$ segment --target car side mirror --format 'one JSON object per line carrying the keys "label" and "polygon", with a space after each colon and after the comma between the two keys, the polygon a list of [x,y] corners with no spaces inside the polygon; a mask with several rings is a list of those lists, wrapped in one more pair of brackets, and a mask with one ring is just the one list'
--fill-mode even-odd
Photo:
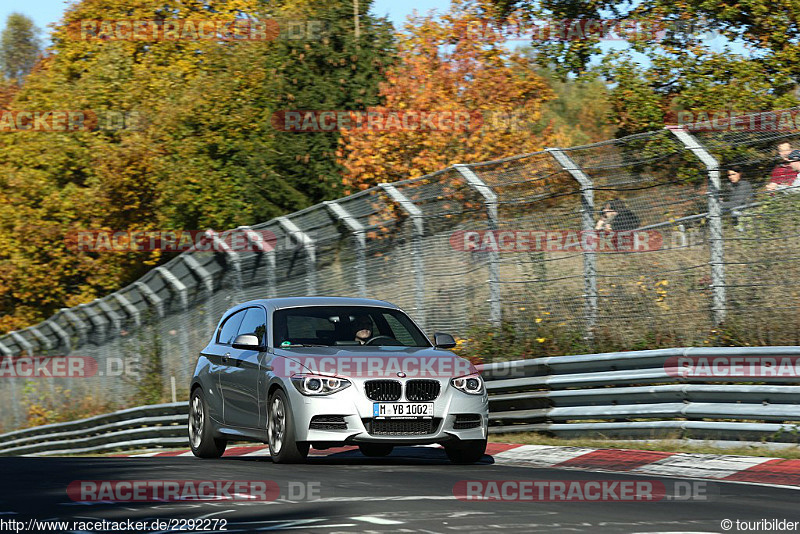
{"label": "car side mirror", "polygon": [[257,336],[252,334],[243,334],[236,337],[232,345],[234,349],[245,350],[257,350],[259,351],[263,349]]}
{"label": "car side mirror", "polygon": [[445,333],[434,333],[434,346],[437,348],[441,348],[445,349],[452,348],[456,346],[456,342],[454,338],[450,335]]}

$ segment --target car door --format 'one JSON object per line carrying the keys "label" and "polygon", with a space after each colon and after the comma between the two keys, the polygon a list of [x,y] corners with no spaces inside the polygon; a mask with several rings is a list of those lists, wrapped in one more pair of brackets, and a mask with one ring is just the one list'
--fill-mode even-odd
{"label": "car door", "polygon": [[231,350],[231,344],[245,315],[245,311],[243,310],[231,314],[223,320],[207,347],[202,351],[202,355],[210,362],[209,373],[211,380],[208,403],[212,417],[219,422],[224,422],[224,406],[220,378],[227,371]]}
{"label": "car door", "polygon": [[[220,381],[224,407],[224,421],[227,426],[246,428],[259,428],[258,394],[259,362],[260,350],[244,350],[236,349],[231,346],[226,368],[220,375]],[[245,334],[256,335],[262,345],[265,344],[266,324],[266,314],[264,309],[260,307],[252,307],[244,310],[244,316],[235,337]]]}

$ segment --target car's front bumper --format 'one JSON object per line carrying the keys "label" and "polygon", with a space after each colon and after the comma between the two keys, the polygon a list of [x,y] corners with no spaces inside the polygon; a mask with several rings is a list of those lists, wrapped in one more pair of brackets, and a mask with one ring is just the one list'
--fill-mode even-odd
{"label": "car's front bumper", "polygon": [[[377,434],[372,427],[374,401],[367,398],[363,385],[364,380],[351,380],[351,386],[339,392],[326,396],[305,396],[289,383],[286,388],[294,420],[296,440],[317,443],[368,443],[423,444],[441,443],[453,440],[478,440],[487,438],[488,416],[488,397],[485,391],[480,395],[472,395],[461,392],[452,386],[449,379],[438,379],[441,385],[440,395],[434,401],[433,427],[430,433],[398,434]],[[342,416],[347,426],[343,429],[323,429],[310,428],[312,419],[316,416]],[[480,414],[480,424],[473,428],[456,428],[456,416],[466,414]],[[397,402],[408,402],[403,397]]]}

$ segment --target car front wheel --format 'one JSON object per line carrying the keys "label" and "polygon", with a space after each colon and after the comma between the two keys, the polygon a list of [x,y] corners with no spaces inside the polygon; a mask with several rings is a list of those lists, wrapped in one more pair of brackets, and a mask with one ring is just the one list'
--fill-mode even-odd
{"label": "car front wheel", "polygon": [[281,390],[276,390],[274,394],[270,397],[268,413],[267,430],[270,454],[274,463],[301,463],[305,461],[309,450],[309,443],[295,441],[295,429],[293,417],[289,408],[285,393]]}
{"label": "car front wheel", "polygon": [[487,439],[482,440],[463,440],[445,444],[444,446],[446,454],[452,463],[459,464],[472,464],[477,462],[484,456],[487,445]]}
{"label": "car front wheel", "polygon": [[191,450],[196,457],[203,458],[220,458],[226,449],[227,441],[223,439],[215,439],[213,435],[213,430],[202,390],[198,387],[192,394],[190,401],[188,427]]}

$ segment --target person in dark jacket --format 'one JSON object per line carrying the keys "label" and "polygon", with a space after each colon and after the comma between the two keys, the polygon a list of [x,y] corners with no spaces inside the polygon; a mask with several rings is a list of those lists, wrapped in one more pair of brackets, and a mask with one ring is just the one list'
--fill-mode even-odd
{"label": "person in dark jacket", "polygon": [[728,198],[723,204],[724,210],[731,210],[734,208],[747,205],[753,202],[753,188],[749,181],[742,178],[742,168],[737,166],[728,166],[727,171],[728,179],[730,183]]}
{"label": "person in dark jacket", "polygon": [[602,215],[595,228],[596,230],[625,231],[634,230],[640,226],[640,220],[638,216],[629,209],[621,199],[614,199],[605,204],[602,210]]}

